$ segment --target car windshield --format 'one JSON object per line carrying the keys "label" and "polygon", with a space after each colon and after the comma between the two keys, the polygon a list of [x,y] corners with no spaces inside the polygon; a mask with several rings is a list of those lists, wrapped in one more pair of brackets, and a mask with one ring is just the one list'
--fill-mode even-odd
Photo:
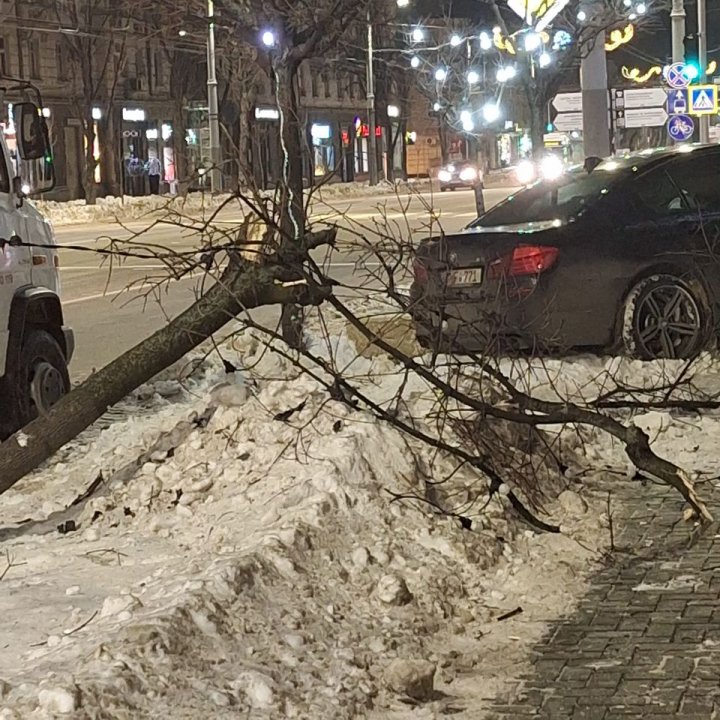
{"label": "car windshield", "polygon": [[611,161],[600,164],[590,175],[583,167],[570,169],[555,180],[543,180],[509,197],[507,201],[497,206],[473,223],[471,227],[492,227],[558,220],[564,221],[576,215],[585,207],[607,191],[609,187],[632,172],[631,166]]}

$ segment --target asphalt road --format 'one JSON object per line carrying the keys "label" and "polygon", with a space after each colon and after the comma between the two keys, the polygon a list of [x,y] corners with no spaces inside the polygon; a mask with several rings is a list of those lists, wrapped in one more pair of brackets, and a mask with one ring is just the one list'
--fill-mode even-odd
{"label": "asphalt road", "polygon": [[[157,281],[166,276],[165,269],[158,261],[133,258],[113,265],[93,251],[108,246],[109,238],[127,239],[144,230],[149,222],[125,226],[67,226],[57,228],[57,240],[61,247],[60,256],[63,300],[67,322],[74,328],[76,335],[76,353],[71,366],[73,380],[78,380],[106,364],[155,331],[186,308],[200,290],[203,279],[195,275],[159,289],[153,287]],[[445,231],[454,231],[468,224],[475,217],[473,192],[461,190],[453,193],[398,198],[394,196],[335,200],[332,207],[326,205],[313,207],[313,218],[338,223],[342,226],[338,251],[323,257],[332,277],[351,287],[366,284],[366,277],[358,268],[358,261],[363,255],[360,237],[379,242],[376,224],[381,217],[394,229],[393,235],[417,240],[428,235],[430,208]],[[199,234],[168,225],[159,225],[148,230],[137,238],[138,242],[176,251],[190,250],[198,247]],[[254,312],[254,319],[271,324],[278,315],[276,308],[266,308]],[[485,192],[486,205],[496,204],[510,192],[505,189],[492,189]],[[238,218],[228,213],[220,217],[221,227],[230,229]],[[83,250],[61,248],[70,245],[81,246]]]}

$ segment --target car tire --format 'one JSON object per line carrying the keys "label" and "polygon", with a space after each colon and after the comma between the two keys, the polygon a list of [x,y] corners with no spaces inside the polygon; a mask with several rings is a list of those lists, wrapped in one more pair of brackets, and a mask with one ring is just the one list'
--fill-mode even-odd
{"label": "car tire", "polygon": [[685,280],[671,274],[658,274],[640,280],[627,295],[620,317],[622,345],[627,354],[642,360],[665,359],[685,359],[693,357],[707,347],[711,333],[711,312],[707,294],[701,284],[695,280]]}
{"label": "car tire", "polygon": [[28,424],[42,412],[47,412],[70,388],[70,380],[65,356],[57,340],[47,330],[33,329],[27,332],[18,358],[8,370],[2,382],[1,399],[4,406],[11,409],[0,431],[5,437]]}
{"label": "car tire", "polygon": [[440,191],[444,193],[445,191],[446,193],[447,189],[448,188],[440,186]]}

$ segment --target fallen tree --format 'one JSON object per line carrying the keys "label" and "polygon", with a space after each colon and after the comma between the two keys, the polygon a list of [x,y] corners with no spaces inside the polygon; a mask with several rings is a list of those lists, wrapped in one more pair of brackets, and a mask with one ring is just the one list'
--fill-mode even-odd
{"label": "fallen tree", "polygon": [[[312,248],[334,244],[336,233],[335,229],[305,234],[303,245],[250,258],[241,256],[241,246],[224,248],[227,264],[215,283],[189,308],[175,319],[83,382],[64,397],[46,414],[39,417],[0,445],[0,494],[7,490],[100,418],[106,411],[134,390],[180,359],[210,337],[244,310],[270,305],[295,304],[299,306],[318,305],[330,295],[330,287],[304,282],[297,270],[292,270]],[[242,236],[247,236],[249,221],[243,227]]]}

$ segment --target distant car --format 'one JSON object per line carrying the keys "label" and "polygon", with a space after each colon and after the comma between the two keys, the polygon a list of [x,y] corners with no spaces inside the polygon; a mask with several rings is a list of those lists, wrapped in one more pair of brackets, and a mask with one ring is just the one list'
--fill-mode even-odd
{"label": "distant car", "polygon": [[463,232],[425,241],[417,248],[411,292],[411,310],[419,340],[426,346],[459,352],[494,353],[509,349],[565,350],[579,347],[618,350],[642,359],[692,357],[718,335],[720,315],[720,146],[680,146],[571,169],[552,179],[539,180],[488,211]]}
{"label": "distant car", "polygon": [[459,161],[443,166],[438,173],[438,178],[440,185],[440,189],[443,193],[448,189],[453,191],[458,188],[473,188],[482,183],[482,171],[478,168],[477,164],[469,161]]}

